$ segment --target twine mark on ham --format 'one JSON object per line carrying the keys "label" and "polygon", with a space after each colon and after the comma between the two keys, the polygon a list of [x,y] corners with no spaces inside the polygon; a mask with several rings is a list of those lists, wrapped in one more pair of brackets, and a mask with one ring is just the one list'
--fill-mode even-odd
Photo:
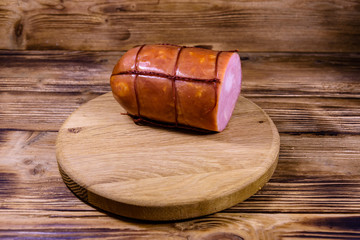
{"label": "twine mark on ham", "polygon": [[[212,111],[216,108],[217,104],[218,95],[217,91],[218,85],[216,84],[220,83],[220,79],[218,77],[218,63],[220,54],[224,51],[218,51],[216,57],[215,61],[214,78],[208,79],[191,78],[185,77],[175,76],[178,68],[178,64],[181,52],[186,46],[171,45],[179,47],[174,68],[174,73],[173,75],[156,72],[148,71],[138,71],[139,58],[140,51],[147,45],[141,45],[138,50],[136,54],[135,61],[135,69],[133,70],[125,71],[114,74],[111,76],[120,75],[135,75],[134,82],[134,89],[137,106],[137,115],[126,113],[124,114],[131,117],[135,123],[139,124],[144,123],[151,124],[162,127],[167,127],[180,128],[188,130],[194,130],[202,132],[207,133],[212,131],[205,130],[194,127],[183,125],[178,124],[177,101],[176,81],[199,82],[204,82],[208,83],[213,84],[215,95],[215,102],[213,108],[208,111],[207,113]],[[161,122],[148,119],[141,115],[140,110],[140,103],[137,88],[137,80],[139,75],[148,76],[154,76],[159,77],[166,78],[172,81],[172,90],[174,102],[175,124]],[[232,51],[226,51],[229,52],[237,52],[237,50]],[[163,45],[169,45],[171,44],[162,44]]]}

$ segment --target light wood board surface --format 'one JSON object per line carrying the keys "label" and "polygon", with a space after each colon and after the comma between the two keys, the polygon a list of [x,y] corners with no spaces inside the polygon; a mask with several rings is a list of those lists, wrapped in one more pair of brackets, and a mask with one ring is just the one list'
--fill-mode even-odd
{"label": "light wood board surface", "polygon": [[216,212],[232,206],[256,193],[270,178],[276,167],[280,144],[278,131],[272,121],[261,108],[245,98],[240,97],[230,123],[222,133],[202,134],[148,126],[136,126],[129,117],[120,113],[125,111],[113,98],[111,93],[107,93],[83,105],[70,116],[61,128],[57,140],[57,157],[60,170],[65,182],[75,194],[85,201],[104,210],[127,217],[149,220],[171,220],[191,218]]}

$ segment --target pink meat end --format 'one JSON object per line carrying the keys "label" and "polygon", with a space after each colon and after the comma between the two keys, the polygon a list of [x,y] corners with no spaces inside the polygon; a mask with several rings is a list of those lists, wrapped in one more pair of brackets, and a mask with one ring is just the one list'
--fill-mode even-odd
{"label": "pink meat end", "polygon": [[218,104],[219,104],[217,115],[218,131],[220,132],[224,130],[228,123],[230,119],[234,109],[241,90],[241,84],[242,74],[240,58],[238,54],[234,53],[230,59],[227,66],[223,81],[222,80]]}

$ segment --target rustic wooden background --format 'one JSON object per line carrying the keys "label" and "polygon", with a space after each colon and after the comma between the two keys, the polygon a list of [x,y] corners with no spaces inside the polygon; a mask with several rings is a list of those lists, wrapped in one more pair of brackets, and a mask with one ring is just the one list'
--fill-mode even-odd
{"label": "rustic wooden background", "polygon": [[[0,6],[0,239],[76,239],[87,238],[110,239],[360,239],[360,2],[356,0],[312,0],[194,1],[179,0],[133,1],[109,0],[1,0]],[[258,104],[271,116],[278,128],[281,138],[281,149],[278,167],[272,179],[262,190],[248,200],[222,212],[201,218],[183,221],[159,223],[142,222],[109,215],[83,203],[66,188],[58,172],[55,155],[55,141],[60,124],[81,104],[110,90],[109,79],[113,65],[126,50],[137,44],[162,42],[229,50],[239,49],[243,65],[243,95]]]}

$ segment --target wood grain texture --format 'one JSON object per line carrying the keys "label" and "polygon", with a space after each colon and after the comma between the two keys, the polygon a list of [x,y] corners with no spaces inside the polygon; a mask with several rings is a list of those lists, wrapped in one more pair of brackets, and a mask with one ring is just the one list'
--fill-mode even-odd
{"label": "wood grain texture", "polygon": [[[174,1],[56,0],[6,0],[0,2],[0,105],[0,239],[13,239],[195,239],[359,239],[360,226],[359,125],[360,107],[359,1],[351,0],[311,1],[307,0],[273,1]],[[242,93],[264,109],[273,119],[279,130],[282,143],[277,170],[263,189],[247,200],[223,212],[192,220],[151,224],[108,215],[80,201],[65,187],[58,170],[55,155],[55,139],[62,122],[77,108],[86,102],[110,90],[108,83],[109,75],[115,62],[128,48],[145,43],[170,42],[189,45],[199,45],[217,50],[239,49],[242,60],[244,79]]]}
{"label": "wood grain texture", "polygon": [[[0,218],[0,235],[5,239],[10,239],[15,237],[22,238],[65,239],[63,238],[84,239],[92,238],[103,239],[162,239],[166,240],[171,239],[207,240],[226,239],[242,239],[246,240],[259,239],[359,239],[359,215],[327,214],[320,216],[316,214],[309,214],[305,216],[302,214],[274,214],[262,216],[258,214],[231,214],[220,213],[209,216],[203,218],[180,222],[151,224],[142,222],[138,222],[124,221],[123,219],[109,218],[105,215],[101,213],[94,215],[90,213],[85,217],[76,219],[82,221],[72,221],[69,214],[59,218],[50,218],[46,216],[36,215],[32,217],[33,225],[22,219],[17,220],[17,225],[13,225],[13,222],[6,221],[2,215]],[[7,223],[7,228],[3,227],[3,223]],[[36,228],[32,226],[36,224]]]}
{"label": "wood grain texture", "polygon": [[59,131],[56,154],[63,180],[75,194],[87,202],[107,211],[128,217],[147,220],[175,220],[197,217],[220,211],[248,198],[259,190],[269,180],[275,169],[277,163],[280,141],[276,127],[268,116],[258,107],[247,99],[240,97],[227,130],[217,134],[199,134],[146,126],[136,126],[128,116],[121,116],[120,113],[126,111],[115,101],[111,91],[85,104],[75,111],[66,121]]}
{"label": "wood grain texture", "polygon": [[359,2],[354,0],[312,1],[308,0],[274,1],[190,1],[186,0],[178,1],[169,0],[163,1],[118,1],[114,0],[106,1],[95,0],[87,1],[67,1],[21,0],[17,1],[5,0],[0,7],[0,49],[6,49],[39,50],[43,49],[86,50],[126,50],[136,45],[145,43],[152,44],[166,41],[175,44],[198,45],[228,50],[237,49],[242,51],[273,52],[285,51],[302,52],[359,52],[359,27],[360,21]]}
{"label": "wood grain texture", "polygon": [[[358,146],[360,136],[354,135],[339,135],[335,136],[306,134],[302,135],[281,134],[281,145],[278,166],[271,180],[256,195],[226,211],[256,213],[305,213],[309,211],[321,213],[357,213],[360,206],[360,187],[359,183],[360,175],[360,167],[358,161],[360,157],[360,150]],[[75,198],[66,188],[61,179],[57,166],[55,150],[55,140],[58,132],[21,131],[3,130],[0,135],[1,143],[0,147],[1,159],[1,181],[8,185],[1,185],[0,197],[2,201],[3,210],[8,209],[9,213],[14,212],[31,211],[38,208],[45,215],[47,210],[73,212],[81,215],[82,209],[91,209]]]}
{"label": "wood grain texture", "polygon": [[272,116],[280,132],[296,134],[306,133],[322,135],[325,134],[333,135],[342,134],[359,134],[360,126],[359,120],[360,114],[360,99],[356,98],[335,99],[333,98],[303,98],[275,97],[273,98],[250,98]]}
{"label": "wood grain texture", "polygon": [[55,140],[58,132],[14,131],[2,130],[0,136],[0,182],[5,184],[0,184],[0,236],[7,240],[15,237],[52,238],[86,238],[93,237],[106,239],[123,238],[144,239],[148,238],[167,239],[212,239],[211,236],[224,237],[237,236],[246,239],[253,239],[252,234],[262,239],[281,239],[292,238],[305,239],[322,237],[326,239],[336,238],[357,239],[359,230],[360,188],[360,166],[356,165],[360,156],[358,145],[360,137],[355,135],[336,135],[338,136],[307,134],[303,135],[281,134],[282,143],[278,167],[269,183],[256,194],[247,200],[223,212],[198,219],[172,223],[152,224],[109,216],[85,204],[74,196],[66,187],[62,181],[57,166],[55,155]]}
{"label": "wood grain texture", "polygon": [[[308,98],[295,98],[270,97],[266,98],[249,98],[268,112],[277,126],[280,133],[287,133],[300,134],[304,133],[324,135],[325,134],[335,135],[340,134],[358,134],[360,130],[359,116],[360,114],[360,99]],[[99,95],[93,94],[77,94],[21,93],[14,93],[2,92],[0,96],[1,105],[0,110],[1,129],[11,129],[34,130],[57,131],[65,119],[78,107],[82,104]]]}
{"label": "wood grain texture", "polygon": [[[242,60],[244,82],[242,88],[242,93],[248,97],[285,96],[355,98],[359,98],[360,92],[360,83],[358,74],[360,70],[360,54],[354,53],[321,54],[311,53],[255,53],[239,52]],[[100,94],[110,91],[109,80],[114,65],[124,53],[123,51],[111,52],[45,51],[4,51],[0,52],[0,65],[2,69],[0,73],[0,91],[14,92],[18,91],[60,93],[93,93]]]}
{"label": "wood grain texture", "polygon": [[[359,133],[360,97],[360,83],[359,79],[360,65],[360,54],[297,54],[283,53],[279,54],[259,53],[240,53],[242,59],[244,80],[241,94],[249,98],[267,111],[274,120],[280,132],[294,133],[351,134]],[[54,131],[58,130],[65,119],[77,108],[84,103],[100,94],[110,91],[109,82],[109,77],[114,64],[124,52],[81,52],[47,51],[23,52],[1,51],[0,60],[1,69],[0,76],[0,128],[7,129],[39,130]]]}

